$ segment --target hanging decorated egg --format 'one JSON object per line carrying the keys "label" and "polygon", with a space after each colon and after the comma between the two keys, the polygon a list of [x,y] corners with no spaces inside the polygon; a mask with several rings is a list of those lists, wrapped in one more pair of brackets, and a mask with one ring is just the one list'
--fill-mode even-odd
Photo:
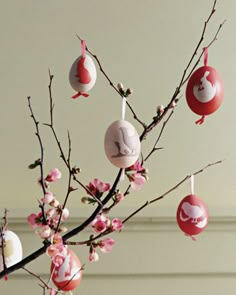
{"label": "hanging decorated egg", "polygon": [[202,232],[206,227],[208,223],[209,216],[207,207],[206,205],[201,198],[195,195],[191,194],[187,196],[180,202],[180,203],[177,210],[177,222],[181,230],[187,235],[191,236],[196,235]]}
{"label": "hanging decorated egg", "polygon": [[139,157],[140,153],[141,146],[139,136],[136,130],[132,124],[125,120],[117,120],[110,125],[107,130],[105,135],[104,144],[105,152],[107,157],[112,164],[120,168],[125,168],[129,167],[135,163]]}
{"label": "hanging decorated egg", "polygon": [[[2,238],[0,236],[0,245],[4,244],[4,258],[6,266],[9,267],[17,263],[22,260],[23,253],[22,248],[22,246],[19,237],[13,232],[9,230],[4,230],[3,232],[3,236],[4,242],[2,242]],[[0,247],[0,272],[4,269],[3,264],[3,262],[2,251]]]}
{"label": "hanging decorated egg", "polygon": [[196,70],[192,75],[189,80],[186,89],[186,97],[187,103],[191,110],[195,113],[199,115],[204,116],[214,113],[220,106],[222,102],[224,94],[224,87],[223,82],[218,72],[212,67],[204,65]]}
{"label": "hanging decorated egg", "polygon": [[85,53],[85,47],[86,49],[85,41],[82,41],[82,53],[75,61],[72,66],[70,70],[69,76],[69,80],[72,87],[72,88],[78,93],[71,97],[73,98],[77,98],[81,95],[87,98],[88,94],[87,92],[91,90],[95,83],[96,82],[97,74],[96,68],[94,63],[91,57]]}
{"label": "hanging decorated egg", "polygon": [[56,287],[64,291],[70,291],[74,289],[79,285],[82,278],[82,267],[81,263],[79,259],[73,251],[69,249],[67,249],[67,253],[64,259],[63,263],[58,266],[56,266],[52,261],[51,268],[52,280]]}

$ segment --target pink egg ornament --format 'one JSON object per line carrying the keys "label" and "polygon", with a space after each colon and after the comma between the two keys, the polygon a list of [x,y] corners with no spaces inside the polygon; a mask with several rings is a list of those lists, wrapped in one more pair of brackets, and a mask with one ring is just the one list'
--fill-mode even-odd
{"label": "pink egg ornament", "polygon": [[178,206],[176,218],[177,218],[177,222],[181,230],[187,235],[191,236],[200,234],[206,227],[208,223],[209,217],[208,209],[207,206],[201,198],[195,195],[191,194],[190,194],[183,199]]}
{"label": "pink egg ornament", "polygon": [[117,167],[122,168],[126,168],[132,166],[136,162],[140,155],[141,145],[138,133],[132,124],[125,120],[117,120],[110,125],[107,130],[105,134],[104,145],[105,152],[107,157],[111,163]]}
{"label": "pink egg ornament", "polygon": [[69,249],[67,249],[67,254],[63,263],[59,266],[55,266],[52,261],[50,271],[52,275],[52,280],[56,287],[63,291],[71,291],[78,287],[81,281],[82,277],[82,267],[81,263],[79,259],[73,251]]}

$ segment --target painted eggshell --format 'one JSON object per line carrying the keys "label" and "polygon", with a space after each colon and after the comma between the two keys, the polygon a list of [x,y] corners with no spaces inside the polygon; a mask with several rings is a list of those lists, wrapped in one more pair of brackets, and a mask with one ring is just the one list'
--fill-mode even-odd
{"label": "painted eggshell", "polygon": [[220,106],[222,102],[224,95],[224,87],[223,82],[219,74],[213,67],[207,66],[202,66],[195,71],[190,78],[187,85],[186,90],[186,98],[188,105],[193,112],[199,115],[208,115],[216,111]]}
{"label": "painted eggshell", "polygon": [[[20,240],[17,235],[13,232],[9,230],[5,230],[7,231],[3,231],[4,239],[4,245],[5,243],[4,251],[4,255],[6,266],[9,267],[17,263],[22,260],[23,253],[22,250],[22,246]],[[0,250],[0,271],[4,270],[3,269],[3,260],[2,253]],[[2,245],[2,238],[0,238],[0,245]]]}
{"label": "painted eggshell", "polygon": [[112,123],[108,128],[105,135],[104,146],[106,155],[112,164],[120,168],[125,168],[129,167],[134,164],[137,160],[139,156],[141,147],[139,136],[136,130],[131,123],[125,120],[119,120]]}
{"label": "painted eggshell", "polygon": [[181,230],[186,234],[192,236],[192,235],[196,235],[202,232],[206,227],[208,223],[209,217],[208,209],[207,206],[201,198],[195,195],[188,195],[181,201],[178,207],[177,212],[177,222]]}
{"label": "painted eggshell", "polygon": [[80,92],[88,92],[94,85],[96,81],[97,75],[97,73],[95,65],[92,59],[89,55],[85,54],[78,57],[73,64],[70,70],[69,76],[69,80],[72,87],[75,91]]}
{"label": "painted eggshell", "polygon": [[67,249],[67,254],[64,261],[60,266],[55,266],[52,262],[51,266],[52,280],[56,287],[64,291],[70,291],[74,289],[80,284],[82,277],[82,269],[81,271],[82,266],[80,261],[79,259],[73,251],[69,249]]}

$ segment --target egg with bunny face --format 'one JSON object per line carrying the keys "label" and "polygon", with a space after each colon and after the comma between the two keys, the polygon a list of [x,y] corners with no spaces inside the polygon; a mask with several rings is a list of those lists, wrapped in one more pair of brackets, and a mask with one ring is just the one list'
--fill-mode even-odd
{"label": "egg with bunny face", "polygon": [[199,115],[205,116],[214,113],[220,106],[223,100],[224,94],[224,87],[223,82],[220,75],[213,67],[207,66],[202,66],[195,71],[191,76],[187,84],[186,91],[186,100],[188,105],[193,112]]}

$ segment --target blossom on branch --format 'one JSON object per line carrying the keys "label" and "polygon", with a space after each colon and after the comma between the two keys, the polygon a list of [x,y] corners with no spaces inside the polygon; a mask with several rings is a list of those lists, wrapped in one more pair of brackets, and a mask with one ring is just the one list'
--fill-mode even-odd
{"label": "blossom on branch", "polygon": [[98,198],[100,198],[104,192],[109,191],[110,189],[110,185],[109,183],[105,183],[101,181],[96,178],[92,181],[94,182],[90,182],[86,187],[88,189],[87,192],[89,195],[96,196]]}
{"label": "blossom on branch", "polygon": [[145,184],[148,179],[147,174],[148,170],[143,167],[139,161],[138,159],[135,164],[126,169],[125,172],[130,182],[132,188],[137,191],[138,190],[140,190],[144,184]]}
{"label": "blossom on branch", "polygon": [[98,254],[93,247],[91,247],[89,257],[89,261],[91,262],[95,262],[99,260],[99,255]]}
{"label": "blossom on branch", "polygon": [[60,171],[56,168],[55,168],[51,170],[50,171],[46,178],[45,177],[45,181],[50,182],[54,182],[60,179],[62,175]]}
{"label": "blossom on branch", "polygon": [[99,247],[102,252],[107,253],[111,252],[113,245],[114,247],[115,242],[114,240],[110,238],[106,238],[106,239],[99,241],[98,244]]}
{"label": "blossom on branch", "polygon": [[103,214],[98,215],[92,222],[91,225],[93,229],[94,232],[97,233],[101,233],[107,230],[108,226],[110,225],[110,221],[108,217]]}
{"label": "blossom on branch", "polygon": [[48,192],[45,193],[44,198],[41,199],[41,200],[43,203],[48,204],[52,203],[55,199],[55,198],[52,193],[48,191]]}
{"label": "blossom on branch", "polygon": [[40,211],[40,213],[36,215],[35,213],[30,214],[27,218],[27,220],[31,228],[34,229],[39,226],[43,226],[42,219],[42,214]]}
{"label": "blossom on branch", "polygon": [[121,220],[117,218],[114,218],[111,223],[112,230],[117,231],[122,230],[124,226]]}

